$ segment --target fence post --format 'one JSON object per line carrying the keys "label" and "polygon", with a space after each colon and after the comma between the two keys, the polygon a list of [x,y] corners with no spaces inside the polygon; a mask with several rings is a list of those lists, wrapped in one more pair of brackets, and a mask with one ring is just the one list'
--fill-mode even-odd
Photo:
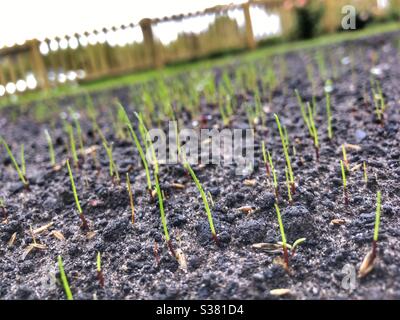
{"label": "fence post", "polygon": [[251,49],[255,49],[256,47],[256,42],[254,38],[253,30],[252,25],[250,13],[250,4],[251,3],[247,2],[242,5],[245,20],[246,38],[246,43],[248,48]]}
{"label": "fence post", "polygon": [[150,55],[152,59],[152,63],[153,67],[157,68],[161,68],[163,65],[163,61],[161,55],[161,54],[157,48],[155,43],[152,28],[152,24],[151,19],[145,18],[146,19],[142,19],[139,23],[143,34],[143,39],[146,50]]}
{"label": "fence post", "polygon": [[40,54],[39,45],[39,41],[37,40],[31,40],[30,42],[29,40],[31,65],[33,66],[33,70],[37,77],[38,78],[39,86],[45,89],[49,89],[49,83],[48,78],[47,71],[42,55]]}

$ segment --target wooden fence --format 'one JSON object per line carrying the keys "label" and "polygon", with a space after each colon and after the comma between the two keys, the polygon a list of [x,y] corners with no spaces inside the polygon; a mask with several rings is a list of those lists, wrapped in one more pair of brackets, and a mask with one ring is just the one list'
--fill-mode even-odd
{"label": "wooden fence", "polygon": [[[323,3],[327,9],[323,19],[326,31],[334,31],[340,23],[341,15],[341,6],[349,3],[361,8],[366,7],[370,11],[377,10],[377,0],[254,0],[242,4],[218,6],[199,12],[177,15],[156,19],[143,19],[138,23],[133,23],[116,27],[49,39],[28,41],[22,45],[0,48],[0,96],[25,92],[26,90],[47,89],[67,82],[88,81],[151,68],[160,68],[170,63],[204,57],[214,53],[235,49],[254,49],[261,40],[276,35],[284,36],[289,34],[293,28],[295,7],[311,1]],[[392,4],[399,5],[399,0],[390,0]]]}

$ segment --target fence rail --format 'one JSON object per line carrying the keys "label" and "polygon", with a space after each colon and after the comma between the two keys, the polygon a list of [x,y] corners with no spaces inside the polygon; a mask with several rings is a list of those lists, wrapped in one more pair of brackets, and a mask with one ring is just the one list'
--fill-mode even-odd
{"label": "fence rail", "polygon": [[[154,19],[143,19],[137,23],[77,34],[63,36],[52,39],[30,40],[21,45],[15,45],[11,47],[0,48],[0,96],[21,93],[27,90],[48,89],[67,82],[88,81],[135,71],[153,68],[160,68],[167,64],[185,60],[204,57],[211,54],[227,50],[248,48],[253,49],[257,47],[258,42],[269,37],[279,35],[286,36],[292,30],[294,19],[294,8],[309,1],[323,1],[321,0],[257,0],[238,4],[222,5],[196,12]],[[377,0],[325,0],[325,30],[334,31],[340,20],[340,6],[350,3],[360,8],[378,11]],[[391,0],[391,4],[399,5],[400,0]]]}

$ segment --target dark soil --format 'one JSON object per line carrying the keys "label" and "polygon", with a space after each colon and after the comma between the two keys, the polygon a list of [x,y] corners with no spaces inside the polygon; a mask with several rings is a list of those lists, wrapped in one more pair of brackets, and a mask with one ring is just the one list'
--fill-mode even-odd
{"label": "dark soil", "polygon": [[[165,208],[173,246],[182,250],[188,261],[187,273],[181,269],[176,259],[172,257],[164,240],[157,202],[149,199],[145,177],[137,152],[131,142],[117,139],[108,121],[107,103],[102,102],[101,96],[118,97],[131,115],[135,108],[130,97],[132,87],[115,89],[94,97],[95,106],[104,112],[98,122],[109,139],[114,142],[114,157],[123,180],[120,186],[113,184],[108,174],[108,161],[99,139],[93,135],[90,121],[82,114],[81,121],[86,147],[97,145],[101,168],[99,174],[92,158],[88,156],[81,169],[75,169],[74,174],[84,213],[90,225],[90,233],[81,229],[66,166],[55,172],[50,166],[44,128],[51,128],[58,163],[68,155],[65,145],[67,139],[58,116],[52,121],[38,122],[33,106],[3,109],[0,115],[0,133],[18,156],[20,144],[24,142],[30,191],[25,191],[3,147],[0,148],[0,195],[5,201],[6,212],[0,214],[0,299],[64,299],[65,295],[58,279],[57,255],[62,256],[74,299],[274,299],[269,290],[280,288],[291,288],[291,294],[283,298],[305,299],[400,299],[400,254],[398,248],[400,233],[400,132],[400,74],[398,42],[400,33],[392,33],[324,48],[324,52],[334,57],[338,74],[333,81],[332,106],[334,135],[331,142],[327,136],[323,81],[316,75],[318,112],[316,118],[321,146],[319,164],[315,159],[314,149],[303,122],[293,90],[297,87],[305,100],[311,100],[311,86],[307,79],[305,66],[315,52],[310,50],[285,54],[288,72],[285,79],[274,92],[271,105],[265,93],[263,100],[267,117],[266,127],[256,126],[255,171],[250,177],[236,176],[234,166],[194,166],[195,171],[205,190],[210,191],[214,200],[213,215],[220,246],[213,241],[200,197],[195,185],[180,165],[161,165],[160,181],[166,196]],[[302,237],[307,238],[290,261],[290,275],[275,260],[282,252],[270,253],[252,248],[252,244],[263,242],[275,243],[281,240],[274,205],[274,191],[267,179],[261,153],[262,138],[273,152],[280,181],[280,207],[289,244]],[[376,192],[382,190],[383,204],[378,249],[378,259],[374,268],[365,278],[356,280],[356,290],[350,291],[342,288],[343,268],[347,263],[354,266],[356,273],[371,245],[375,218]],[[296,146],[296,155],[291,154],[297,188],[292,205],[288,204],[283,171],[285,164],[280,140],[273,116],[274,112],[278,113],[289,134],[291,143]],[[348,174],[349,206],[344,205],[339,161],[343,142],[360,147],[347,150],[350,168],[367,161],[369,182],[365,186],[362,168]],[[380,72],[379,78],[387,105],[384,122],[380,124],[376,119],[370,88],[371,67]],[[130,224],[131,214],[124,176],[129,171],[132,183],[136,214],[135,225]],[[45,250],[35,249],[25,255],[25,250],[33,241],[30,231],[52,222],[52,227],[36,236],[36,241],[46,246]],[[202,113],[212,115],[206,125],[211,127],[222,123],[217,107],[202,105]],[[241,128],[248,126],[243,103],[230,126]],[[101,254],[105,284],[103,289],[97,280],[96,257],[98,250]],[[61,108],[76,104],[76,98],[65,98],[54,102]],[[254,103],[253,92],[238,93],[239,100]],[[345,61],[351,52],[357,59],[353,70]],[[237,209],[243,206],[254,206],[256,210],[248,215]],[[61,232],[66,241],[59,240],[50,233],[55,230]],[[232,69],[245,62],[238,59],[225,67]],[[331,224],[332,219],[345,219],[342,225]],[[255,185],[244,185],[244,179],[255,179]],[[182,183],[185,189],[175,189],[171,183]],[[17,237],[12,245],[7,244],[15,232]],[[327,61],[328,73],[334,66]],[[221,68],[214,68],[214,73],[219,74]],[[154,254],[155,241],[159,252]]]}

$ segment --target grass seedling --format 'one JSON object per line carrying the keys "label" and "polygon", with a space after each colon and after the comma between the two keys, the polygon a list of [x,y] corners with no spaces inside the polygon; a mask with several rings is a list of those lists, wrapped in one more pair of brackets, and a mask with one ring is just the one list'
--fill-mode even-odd
{"label": "grass seedling", "polygon": [[326,111],[327,115],[328,131],[328,138],[331,140],[333,136],[332,123],[331,103],[331,98],[329,93],[327,91],[326,96]]}
{"label": "grass seedling", "polygon": [[84,148],[82,132],[81,126],[79,121],[80,115],[71,108],[70,109],[70,115],[73,120],[74,126],[75,126],[78,138],[79,146],[81,155],[84,156]]}
{"label": "grass seedling", "polygon": [[348,161],[346,149],[344,144],[342,144],[342,148],[343,162],[347,171],[349,171],[349,161]]}
{"label": "grass seedling", "polygon": [[148,190],[149,194],[152,199],[152,185],[150,175],[149,167],[143,150],[136,134],[129,119],[128,115],[127,115],[125,110],[122,105],[118,103],[121,114],[123,117],[124,121],[130,132],[133,139],[135,145],[138,151],[144,167],[146,175]]}
{"label": "grass seedling", "polygon": [[155,150],[152,141],[147,139],[148,137],[150,138],[149,132],[148,131],[144,123],[143,119],[142,114],[140,114],[134,113],[137,118],[139,122],[139,129],[143,143],[144,143],[147,155],[150,149],[151,156],[153,160],[153,165],[154,175],[158,175],[159,170],[158,159],[157,161]]}
{"label": "grass seedling", "polygon": [[188,162],[186,162],[185,165],[186,169],[188,170],[198,189],[201,195],[203,202],[208,218],[209,225],[211,230],[212,236],[216,244],[218,245],[218,240],[214,226],[213,220],[211,212],[207,198],[206,193],[205,193],[203,188],[193,170]]}
{"label": "grass seedling", "polygon": [[297,89],[295,89],[295,93],[297,98],[298,103],[300,107],[301,114],[303,118],[303,120],[308,129],[311,136],[313,135],[313,133],[310,125],[309,118],[307,115],[304,103]]}
{"label": "grass seedling", "polygon": [[[29,183],[24,173],[23,169],[21,169],[13,155],[8,145],[4,139],[0,137],[0,140],[1,142],[4,146],[16,170],[18,175],[26,190],[29,190]],[[25,163],[25,160],[22,161]],[[24,167],[26,166],[24,165],[23,165]]]}
{"label": "grass seedling", "polygon": [[108,145],[106,142],[103,142],[103,145],[106,151],[107,155],[109,159],[109,173],[113,183],[117,182],[115,183],[119,184],[120,182],[120,178],[117,165],[116,164],[113,158],[112,149],[112,144]]}
{"label": "grass seedling", "polygon": [[215,205],[215,202],[214,201],[211,193],[210,192],[209,190],[207,193],[207,195],[212,207],[216,206]]}
{"label": "grass seedling", "polygon": [[377,198],[376,213],[374,230],[373,245],[372,244],[373,249],[373,253],[375,257],[376,255],[377,249],[377,245],[379,230],[380,221],[381,205],[381,191],[378,191],[377,194]]}
{"label": "grass seedling", "polygon": [[88,224],[82,210],[79,199],[78,197],[76,188],[73,175],[71,169],[68,158],[66,162],[67,164],[68,170],[71,184],[74,197],[76,206],[79,214],[79,216],[82,222],[82,229],[88,230]]}
{"label": "grass seedling", "polygon": [[275,197],[277,202],[278,201],[279,193],[278,187],[278,183],[276,173],[276,171],[273,164],[272,158],[268,150],[267,152],[268,160],[271,170],[273,178],[273,182],[275,193]]}
{"label": "grass seedling", "polygon": [[363,161],[363,171],[364,181],[366,185],[368,182],[367,168],[366,161]]}
{"label": "grass seedling", "polygon": [[290,184],[288,172],[287,168],[285,166],[285,173],[287,188],[288,192],[288,196],[289,204],[291,205],[293,203],[293,199],[292,198]]}
{"label": "grass seedling", "polygon": [[[219,107],[220,115],[221,115],[224,126],[228,126],[230,122],[230,117],[228,109],[228,103],[230,106],[230,98],[227,96],[226,100],[224,99],[222,95],[221,95],[219,99]],[[226,108],[225,105],[225,100],[226,102]]]}
{"label": "grass seedling", "polygon": [[96,260],[97,274],[97,278],[101,287],[104,287],[104,275],[102,271],[101,262],[101,253],[99,252],[98,251]]}
{"label": "grass seedling", "polygon": [[156,176],[155,174],[155,181],[157,194],[161,218],[161,220],[167,245],[172,255],[175,257],[175,252],[172,245],[172,242],[169,235],[166,218],[164,210],[164,206],[163,197],[159,183],[157,174]]}
{"label": "grass seedling", "polygon": [[24,144],[21,144],[20,155],[21,166],[21,170],[24,176],[25,178],[26,176],[26,168],[25,157]]}
{"label": "grass seedling", "polygon": [[255,94],[255,110],[257,119],[259,119],[261,120],[261,124],[264,125],[265,123],[265,115],[262,109],[262,105],[260,96],[259,91],[260,90],[256,89]]}
{"label": "grass seedling", "polygon": [[372,249],[368,252],[363,261],[361,265],[359,270],[358,277],[363,277],[369,273],[373,268],[375,260],[377,256],[377,246],[379,231],[380,222],[381,206],[381,191],[377,191],[376,206],[376,212],[375,219],[374,232],[372,244]]}
{"label": "grass seedling", "polygon": [[280,122],[279,118],[277,114],[274,114],[275,118],[278,128],[281,140],[284,153],[288,170],[290,180],[291,190],[293,195],[295,192],[295,186],[294,177],[293,173],[287,145],[285,136],[284,135]]}
{"label": "grass seedling", "polygon": [[70,148],[71,154],[73,161],[75,167],[79,167],[79,161],[76,149],[76,145],[74,133],[72,125],[68,124],[67,127],[70,143]]}
{"label": "grass seedling", "polygon": [[291,250],[291,257],[293,257],[296,251],[296,248],[302,243],[306,241],[306,238],[299,238],[301,239],[297,239],[292,245]]}
{"label": "grass seedling", "polygon": [[126,179],[127,189],[129,196],[131,211],[131,221],[133,225],[135,221],[134,206],[133,195],[132,191],[131,184],[129,176],[129,173],[126,173]]}
{"label": "grass seedling", "polygon": [[377,116],[379,122],[383,123],[383,118],[384,112],[386,108],[386,104],[385,101],[379,81],[377,81],[372,78],[371,81],[371,85],[374,103],[375,105],[375,112]]}
{"label": "grass seedling", "polygon": [[51,166],[54,168],[56,164],[54,148],[53,144],[52,139],[47,129],[45,129],[44,132],[48,145],[50,160]]}
{"label": "grass seedling", "polygon": [[347,181],[346,176],[345,167],[342,160],[340,160],[340,163],[342,175],[343,189],[343,193],[345,205],[347,205],[349,204],[347,188]]}
{"label": "grass seedling", "polygon": [[265,166],[266,170],[266,173],[269,178],[271,173],[270,171],[270,168],[269,163],[267,159],[267,157],[265,145],[264,141],[262,141],[262,153]]}
{"label": "grass seedling", "polygon": [[278,222],[280,230],[282,242],[283,255],[284,263],[284,267],[287,272],[289,269],[289,258],[288,254],[286,237],[285,235],[283,223],[281,217],[279,206],[275,203],[275,209],[277,214]]}
{"label": "grass seedling", "polygon": [[319,145],[318,132],[316,128],[314,118],[314,114],[311,108],[309,103],[307,104],[308,110],[308,111],[310,126],[312,130],[312,135],[314,143],[314,147],[316,156],[316,161],[319,162]]}
{"label": "grass seedling", "polygon": [[67,300],[73,300],[73,296],[69,286],[68,280],[65,273],[63,265],[62,257],[59,254],[58,259],[58,265],[61,279],[65,294],[67,298]]}

